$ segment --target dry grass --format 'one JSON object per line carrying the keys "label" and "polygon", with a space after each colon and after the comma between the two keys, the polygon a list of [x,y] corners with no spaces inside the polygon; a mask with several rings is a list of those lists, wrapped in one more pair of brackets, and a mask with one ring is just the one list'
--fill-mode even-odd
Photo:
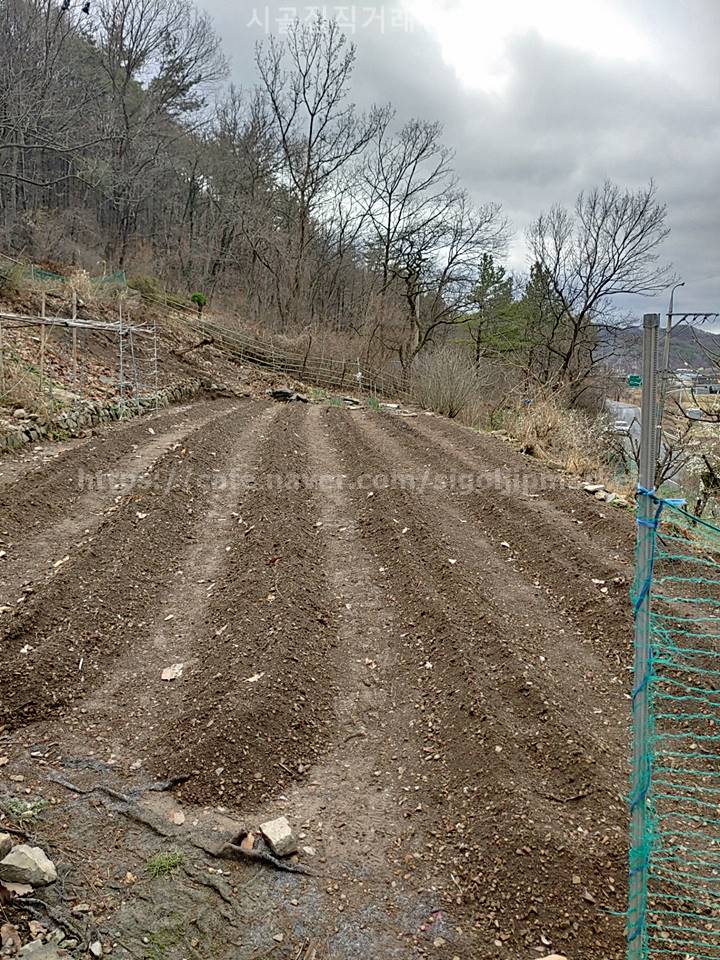
{"label": "dry grass", "polygon": [[53,405],[48,395],[47,386],[43,387],[37,367],[31,363],[26,362],[15,356],[5,353],[3,360],[2,371],[0,378],[0,408],[6,408],[10,413],[16,408],[23,408],[29,413],[45,416],[52,412]]}
{"label": "dry grass", "polygon": [[24,281],[24,266],[20,263],[16,262],[11,259],[0,256],[0,292],[9,295],[14,295],[18,293],[23,289]]}
{"label": "dry grass", "polygon": [[610,482],[609,451],[607,425],[601,418],[595,418],[577,409],[569,407],[559,393],[545,395],[541,394],[506,409],[503,418],[503,428],[519,442],[524,452],[560,467],[570,473],[602,482]]}

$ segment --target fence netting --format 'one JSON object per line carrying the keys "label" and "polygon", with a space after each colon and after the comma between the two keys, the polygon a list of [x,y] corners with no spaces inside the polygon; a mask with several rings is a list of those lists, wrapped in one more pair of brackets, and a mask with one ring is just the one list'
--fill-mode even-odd
{"label": "fence netting", "polygon": [[[634,590],[636,613],[645,600],[651,605],[647,672],[640,686],[647,685],[648,711],[641,721],[635,716],[635,738],[643,734],[637,723],[643,723],[645,750],[634,770],[631,806],[644,805],[645,821],[643,835],[630,851],[631,889],[634,874],[642,879],[629,903],[628,926],[629,957],[636,958],[680,958],[684,960],[720,960],[720,528],[690,514],[679,502],[661,499],[646,491],[654,506],[650,520],[641,521],[639,542],[650,537],[652,562],[649,571],[639,564]],[[633,699],[641,692],[636,684]]]}

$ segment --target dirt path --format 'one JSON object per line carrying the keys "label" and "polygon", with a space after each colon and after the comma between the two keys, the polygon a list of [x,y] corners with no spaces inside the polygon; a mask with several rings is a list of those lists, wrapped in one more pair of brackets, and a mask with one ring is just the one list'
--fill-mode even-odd
{"label": "dirt path", "polygon": [[[8,467],[0,493],[5,560],[0,562],[0,597],[9,609],[0,619],[0,754],[9,758],[5,800],[41,797],[51,803],[31,827],[61,866],[62,882],[46,891],[53,908],[72,920],[81,941],[97,935],[117,957],[320,960],[533,957],[560,951],[573,960],[621,957],[625,865],[625,780],[630,651],[626,595],[632,537],[630,519],[595,501],[493,440],[432,417],[406,418],[330,407],[221,401],[164,413],[155,423],[120,427],[32,466]],[[241,828],[284,813],[300,833],[302,876],[219,860],[209,853]],[[150,855],[178,849],[183,859],[168,879],[149,879],[144,867]],[[149,784],[181,776],[172,793],[147,792]],[[69,911],[78,900],[92,906],[80,919]],[[175,664],[177,677],[163,681],[161,671]]]}

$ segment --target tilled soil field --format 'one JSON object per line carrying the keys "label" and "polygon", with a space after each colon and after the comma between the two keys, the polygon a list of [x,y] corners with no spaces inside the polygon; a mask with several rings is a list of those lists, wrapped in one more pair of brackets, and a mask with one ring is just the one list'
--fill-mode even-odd
{"label": "tilled soil field", "polygon": [[[633,535],[632,519],[496,441],[424,413],[411,417],[329,406],[222,400],[189,405],[113,428],[82,442],[0,463],[0,806],[7,824],[44,846],[61,875],[25,913],[65,930],[67,956],[85,956],[92,941],[117,958],[347,960],[535,958],[559,952],[573,960],[623,957],[626,839],[625,788],[631,654],[627,594]],[[299,874],[216,857],[224,839],[282,813],[300,834]],[[174,855],[173,867],[160,876],[147,865],[158,852]],[[0,907],[24,929],[18,901]]]}

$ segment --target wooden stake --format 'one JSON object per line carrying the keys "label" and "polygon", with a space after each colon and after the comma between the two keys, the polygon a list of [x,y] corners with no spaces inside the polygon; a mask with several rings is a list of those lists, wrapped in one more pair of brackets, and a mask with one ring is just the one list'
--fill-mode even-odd
{"label": "wooden stake", "polygon": [[4,361],[3,338],[3,327],[0,321],[0,396],[4,396],[6,388],[5,380]]}
{"label": "wooden stake", "polygon": [[[45,324],[41,324],[40,333],[40,366],[39,370],[40,376],[40,388],[42,393],[44,381],[44,366],[45,338],[46,328]],[[46,313],[46,296],[44,290],[41,295],[41,318],[45,319]]]}
{"label": "wooden stake", "polygon": [[[77,335],[77,327],[73,326],[72,331],[72,351],[73,373],[73,384],[75,388],[77,387],[78,375],[78,363],[77,348],[78,344]],[[72,318],[75,322],[77,318],[77,292],[73,289],[72,302]]]}

